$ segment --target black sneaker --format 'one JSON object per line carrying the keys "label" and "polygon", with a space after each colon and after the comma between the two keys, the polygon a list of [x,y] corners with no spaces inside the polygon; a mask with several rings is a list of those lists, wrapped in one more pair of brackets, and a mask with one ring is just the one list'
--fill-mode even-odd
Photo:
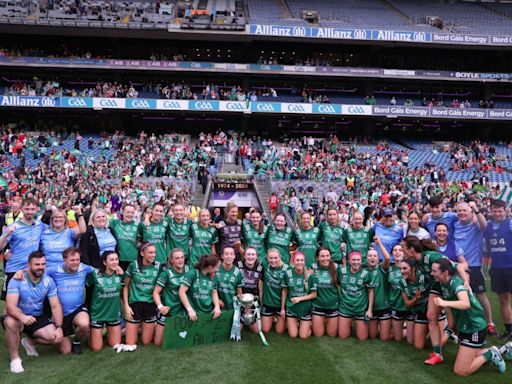
{"label": "black sneaker", "polygon": [[512,340],[512,331],[505,331],[500,337],[501,340],[505,342],[511,340]]}
{"label": "black sneaker", "polygon": [[79,340],[78,342],[74,341],[72,343],[72,349],[73,353],[77,355],[81,355],[83,354],[81,346],[81,342]]}
{"label": "black sneaker", "polygon": [[1,325],[4,329],[5,331],[5,327],[4,323],[6,316],[7,315],[1,315],[0,318],[0,323]]}

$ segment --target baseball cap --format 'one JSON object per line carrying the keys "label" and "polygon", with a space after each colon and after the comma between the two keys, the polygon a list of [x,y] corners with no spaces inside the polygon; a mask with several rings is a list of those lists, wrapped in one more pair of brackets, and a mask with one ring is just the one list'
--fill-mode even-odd
{"label": "baseball cap", "polygon": [[392,216],[396,213],[395,212],[392,208],[386,208],[385,210],[384,208],[383,215],[384,217],[388,216]]}

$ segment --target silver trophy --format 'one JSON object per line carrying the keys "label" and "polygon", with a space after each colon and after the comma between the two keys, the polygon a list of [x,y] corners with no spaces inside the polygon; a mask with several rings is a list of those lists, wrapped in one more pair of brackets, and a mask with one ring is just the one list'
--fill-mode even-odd
{"label": "silver trophy", "polygon": [[234,314],[233,319],[233,323],[231,331],[231,339],[235,341],[241,341],[241,324],[248,326],[258,323],[258,333],[264,345],[268,347],[268,343],[262,331],[261,322],[261,317],[259,303],[253,294],[247,293],[238,298],[236,295],[233,299]]}

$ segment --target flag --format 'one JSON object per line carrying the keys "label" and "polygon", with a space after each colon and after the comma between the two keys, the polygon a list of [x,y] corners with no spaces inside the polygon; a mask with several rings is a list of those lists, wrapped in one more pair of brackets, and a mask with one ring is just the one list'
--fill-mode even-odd
{"label": "flag", "polygon": [[506,202],[509,207],[512,205],[512,189],[511,187],[507,185],[501,194],[498,199]]}

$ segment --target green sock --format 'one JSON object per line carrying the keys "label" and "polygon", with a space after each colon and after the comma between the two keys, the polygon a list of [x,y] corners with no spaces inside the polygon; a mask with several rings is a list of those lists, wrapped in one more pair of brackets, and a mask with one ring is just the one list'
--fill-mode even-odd
{"label": "green sock", "polygon": [[483,357],[486,362],[487,363],[491,361],[493,356],[492,352],[490,351],[492,350],[489,350],[482,354]]}
{"label": "green sock", "polygon": [[433,348],[434,353],[436,353],[440,355],[442,355],[441,348],[441,346],[439,345],[434,345]]}

